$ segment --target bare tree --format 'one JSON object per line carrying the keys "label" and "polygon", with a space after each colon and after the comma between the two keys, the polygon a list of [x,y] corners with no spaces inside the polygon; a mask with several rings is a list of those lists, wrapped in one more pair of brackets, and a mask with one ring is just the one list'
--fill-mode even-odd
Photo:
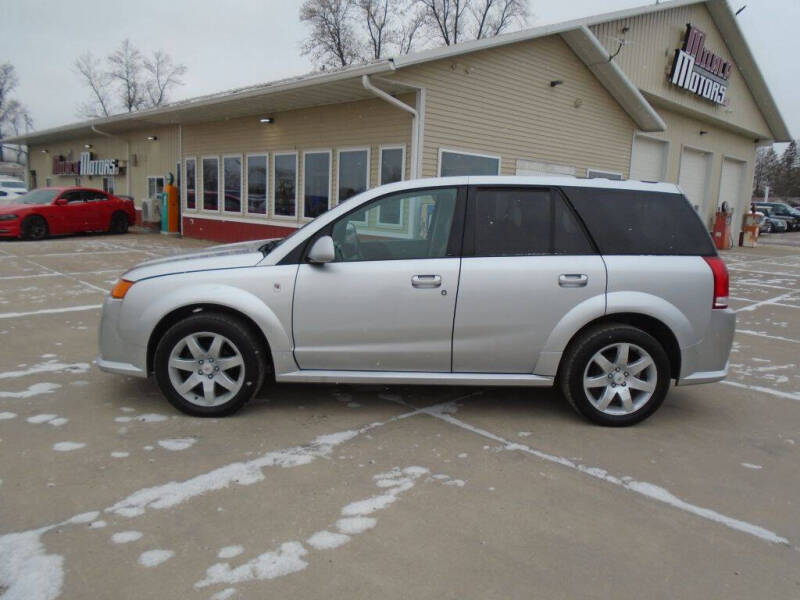
{"label": "bare tree", "polygon": [[[10,62],[0,64],[0,139],[4,138],[9,132],[18,135],[33,128],[33,121],[26,107],[11,96],[18,85],[18,79],[14,67]],[[21,162],[21,156],[28,154],[22,146],[14,146],[13,149],[16,153],[17,162]],[[0,161],[4,161],[4,145],[0,144]]]}
{"label": "bare tree", "polygon": [[342,67],[363,60],[353,23],[355,0],[305,0],[300,9],[300,20],[311,27],[311,32],[302,49],[303,54],[311,55],[314,60],[323,66]]}
{"label": "bare tree", "polygon": [[444,45],[453,45],[458,43],[464,29],[464,16],[470,4],[469,0],[417,0],[417,3],[423,7],[427,25],[435,37],[439,38]]}
{"label": "bare tree", "polygon": [[404,20],[399,33],[398,50],[399,54],[408,54],[413,50],[415,42],[419,34],[422,30],[426,22],[427,17],[426,12],[422,7],[416,7],[415,11],[413,6],[409,6],[408,17]]}
{"label": "bare tree", "polygon": [[167,102],[167,95],[170,89],[184,83],[180,78],[186,73],[187,67],[182,64],[175,64],[170,55],[161,50],[156,50],[150,58],[144,60],[144,69],[149,75],[146,87],[148,98],[148,106],[153,107],[160,106]]}
{"label": "bare tree", "polygon": [[117,50],[108,56],[109,69],[108,74],[118,85],[118,91],[124,110],[132,112],[142,109],[146,104],[146,86],[141,78],[141,72],[143,68],[143,60],[141,52],[131,43],[129,39],[125,39]]}
{"label": "bare tree", "polygon": [[100,60],[93,56],[91,52],[87,52],[75,60],[74,67],[81,80],[88,86],[91,93],[91,99],[78,107],[78,115],[89,118],[107,117],[112,114],[111,84],[112,80],[108,72],[104,71],[101,66]]}
{"label": "bare tree", "polygon": [[526,0],[481,0],[470,6],[470,11],[475,22],[474,31],[474,38],[479,39],[496,36],[502,33],[516,22],[523,24],[528,20],[528,8]]}
{"label": "bare tree", "polygon": [[387,43],[391,42],[393,37],[394,32],[392,28],[391,15],[389,11],[390,0],[359,0],[359,6],[361,10],[365,21],[371,58],[377,60],[381,58]]}

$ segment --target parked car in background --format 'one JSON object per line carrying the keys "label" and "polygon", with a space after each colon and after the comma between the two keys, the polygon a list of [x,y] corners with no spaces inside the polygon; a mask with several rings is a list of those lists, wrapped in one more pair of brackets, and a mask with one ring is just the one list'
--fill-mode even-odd
{"label": "parked car in background", "polygon": [[153,374],[168,401],[187,414],[210,417],[234,413],[259,390],[266,378],[287,382],[472,385],[477,386],[557,386],[576,409],[596,423],[616,426],[633,424],[652,414],[664,400],[672,379],[679,385],[706,383],[726,378],[736,316],[728,307],[728,272],[700,218],[675,184],[546,177],[454,177],[395,183],[366,191],[336,206],[285,239],[226,245],[200,253],[142,263],[125,273],[105,300],[100,327],[100,354],[95,363],[104,371],[143,377]]}
{"label": "parked car in background", "polygon": [[768,208],[770,212],[771,217],[785,221],[787,226],[787,231],[795,231],[800,230],[800,215],[792,208],[786,204],[775,202],[756,202],[755,205],[757,209]]}
{"label": "parked car in background", "polygon": [[52,235],[57,235],[96,231],[107,231],[113,233],[125,233],[135,220],[134,206],[132,200],[126,200],[97,189],[72,187],[70,188],[42,188],[31,191],[17,198],[13,204],[0,206],[0,237],[20,238],[30,240],[37,240]]}
{"label": "parked car in background", "polygon": [[0,176],[0,205],[3,205],[13,203],[14,200],[28,191],[26,183],[22,180],[17,178],[6,176]]}
{"label": "parked car in background", "polygon": [[763,205],[761,206],[756,205],[757,211],[764,215],[760,230],[761,232],[768,233],[783,233],[788,231],[788,222],[784,219],[778,218],[773,215],[771,207]]}

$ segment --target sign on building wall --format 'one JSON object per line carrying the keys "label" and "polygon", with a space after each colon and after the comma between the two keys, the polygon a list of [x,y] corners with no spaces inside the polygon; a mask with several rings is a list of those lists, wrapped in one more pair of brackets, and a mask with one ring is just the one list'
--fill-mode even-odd
{"label": "sign on building wall", "polygon": [[671,83],[717,104],[726,104],[729,78],[733,64],[709,50],[705,46],[706,33],[688,23],[682,49],[676,50],[671,72],[668,77]]}
{"label": "sign on building wall", "polygon": [[79,161],[73,161],[65,160],[64,157],[53,157],[53,174],[73,176],[82,175],[115,175],[119,174],[119,159],[112,159],[92,160],[92,152],[82,152]]}

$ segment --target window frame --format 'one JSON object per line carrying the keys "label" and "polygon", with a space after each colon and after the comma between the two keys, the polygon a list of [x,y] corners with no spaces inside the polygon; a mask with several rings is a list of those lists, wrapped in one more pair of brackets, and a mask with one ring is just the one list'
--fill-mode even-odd
{"label": "window frame", "polygon": [[[243,214],[254,217],[266,219],[270,217],[270,185],[271,181],[270,176],[270,161],[269,152],[261,152],[245,153],[243,165]],[[265,212],[251,212],[249,208],[249,158],[264,158],[266,164],[265,175]]]}
{"label": "window frame", "polygon": [[494,155],[471,151],[467,151],[454,148],[439,147],[438,154],[438,158],[437,177],[442,177],[442,159],[444,153],[457,154],[468,156],[474,156],[482,158],[496,159],[498,163],[497,173],[493,175],[502,175],[502,157],[499,155]]}
{"label": "window frame", "polygon": [[[182,162],[183,178],[184,185],[181,190],[182,204],[184,210],[195,212],[199,211],[198,204],[197,185],[198,181],[197,160],[196,156],[185,156]],[[194,164],[194,184],[195,204],[193,208],[188,207],[188,163],[191,162]]]}
{"label": "window frame", "polygon": [[[465,221],[464,226],[464,238],[462,250],[462,258],[531,258],[577,256],[589,256],[600,255],[599,249],[588,229],[580,216],[561,187],[544,185],[506,184],[479,184],[468,186]],[[518,190],[523,188],[538,191],[545,190],[557,194],[560,198],[565,209],[573,216],[574,220],[584,235],[591,249],[591,253],[577,254],[567,254],[551,253],[520,255],[508,255],[486,256],[476,254],[476,231],[477,223],[475,219],[476,211],[477,193],[478,189],[500,190],[507,189]]]}
{"label": "window frame", "polygon": [[[166,185],[166,178],[162,175],[146,175],[147,187],[148,199],[150,198],[149,194],[150,186],[150,179],[162,179],[162,193]],[[159,197],[157,200],[161,200]]]}
{"label": "window frame", "polygon": [[[220,213],[230,215],[244,215],[244,209],[243,203],[244,199],[244,168],[243,155],[232,153],[222,155],[220,163],[221,171],[220,183],[221,191],[221,202],[219,203]],[[230,211],[225,208],[225,194],[226,190],[225,179],[225,158],[239,158],[239,193],[240,209],[237,211]]]}
{"label": "window frame", "polygon": [[305,159],[310,154],[327,154],[329,163],[328,168],[328,202],[327,209],[322,214],[328,211],[333,207],[332,203],[333,199],[333,149],[317,149],[305,150],[302,152],[303,158],[303,186],[301,195],[302,199],[302,211],[299,212],[300,222],[306,222],[312,220],[317,217],[309,217],[305,216],[305,207],[306,184],[307,172]]}
{"label": "window frame", "polygon": [[[272,199],[272,213],[267,212],[270,217],[279,220],[297,222],[300,214],[298,210],[300,197],[299,176],[299,152],[295,150],[290,151],[277,151],[272,153],[271,167],[272,181],[272,189],[267,193]],[[295,164],[294,193],[294,213],[291,215],[281,215],[276,213],[277,204],[276,191],[274,187],[277,182],[275,174],[275,167],[276,159],[283,156],[293,156]]]}
{"label": "window frame", "polygon": [[[220,196],[221,198],[220,188],[222,184],[220,175],[221,163],[219,155],[210,155],[206,156],[202,156],[200,162],[201,169],[198,178],[201,184],[199,187],[202,193],[200,200],[200,212],[208,214],[221,214],[221,209]],[[203,161],[208,160],[216,160],[217,166],[217,209],[205,209],[205,184],[203,172]]]}

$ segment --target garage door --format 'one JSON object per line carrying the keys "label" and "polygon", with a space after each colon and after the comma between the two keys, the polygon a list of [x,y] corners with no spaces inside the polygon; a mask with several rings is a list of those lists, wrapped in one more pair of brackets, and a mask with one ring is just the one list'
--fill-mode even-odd
{"label": "garage door", "polygon": [[733,228],[732,232],[734,240],[737,239],[742,223],[742,216],[746,211],[746,197],[745,186],[746,162],[726,158],[723,160],[719,199],[719,204],[725,201],[733,211],[733,215],[732,222]]}
{"label": "garage door", "polygon": [[684,148],[681,157],[679,179],[679,185],[689,200],[701,216],[704,222],[708,221],[710,217],[707,213],[706,198],[708,186],[708,175],[710,164],[710,153]]}
{"label": "garage door", "polygon": [[630,178],[635,180],[648,181],[664,181],[666,173],[667,143],[665,142],[642,136],[636,136],[633,143],[631,163]]}

